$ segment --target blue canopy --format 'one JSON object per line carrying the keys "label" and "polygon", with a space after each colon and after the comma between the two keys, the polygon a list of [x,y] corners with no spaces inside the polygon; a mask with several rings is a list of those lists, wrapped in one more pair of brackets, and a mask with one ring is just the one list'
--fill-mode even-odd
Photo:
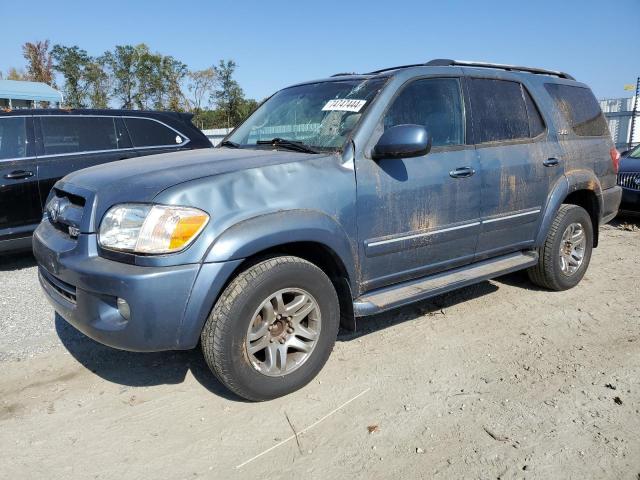
{"label": "blue canopy", "polygon": [[56,102],[63,102],[63,94],[45,83],[36,82],[7,80],[0,80],[0,99],[25,100],[39,101]]}

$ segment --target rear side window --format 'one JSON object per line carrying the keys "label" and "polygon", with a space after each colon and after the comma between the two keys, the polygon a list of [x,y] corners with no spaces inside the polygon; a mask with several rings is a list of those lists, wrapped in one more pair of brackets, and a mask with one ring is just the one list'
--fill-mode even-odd
{"label": "rear side window", "polygon": [[40,116],[43,139],[44,155],[51,155],[111,150],[118,149],[119,137],[113,117],[68,116],[70,117]]}
{"label": "rear side window", "polygon": [[0,160],[15,159],[23,158],[27,156],[27,143],[26,118],[21,117],[0,118]]}
{"label": "rear side window", "polygon": [[464,143],[464,112],[459,80],[451,78],[434,78],[414,81],[403,90],[394,101],[384,118],[383,123],[385,129],[402,124],[415,124],[425,126],[432,138],[432,146],[438,146],[459,145]]}
{"label": "rear side window", "polygon": [[601,136],[608,135],[609,133],[606,121],[598,103],[593,94],[588,88],[568,85],[554,84],[545,84],[545,87],[553,99],[557,107],[562,113],[567,120],[575,134],[579,136]]}
{"label": "rear side window", "polygon": [[521,86],[518,82],[490,79],[469,78],[469,91],[473,114],[473,125],[476,143],[520,139],[529,137],[529,120]]}
{"label": "rear side window", "polygon": [[153,120],[140,118],[133,118],[123,117],[125,123],[131,137],[134,147],[174,146],[184,144],[187,139],[180,134],[163,124]]}

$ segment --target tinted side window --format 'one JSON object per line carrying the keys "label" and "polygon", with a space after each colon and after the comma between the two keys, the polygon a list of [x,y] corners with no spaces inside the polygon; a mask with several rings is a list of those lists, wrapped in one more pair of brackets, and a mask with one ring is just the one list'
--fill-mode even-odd
{"label": "tinted side window", "polygon": [[113,117],[94,117],[84,116],[70,117],[41,116],[40,120],[42,129],[44,150],[45,155],[111,150],[118,148],[118,138]]}
{"label": "tinted side window", "polygon": [[545,125],[541,115],[539,111],[527,89],[523,87],[523,92],[524,96],[529,119],[529,125],[530,137],[535,137],[542,133],[545,129]]}
{"label": "tinted side window", "polygon": [[403,90],[394,101],[384,118],[383,125],[385,129],[402,124],[411,124],[424,125],[432,137],[432,146],[460,145],[464,143],[464,112],[459,80],[450,78],[435,78],[414,81]]}
{"label": "tinted side window", "polygon": [[131,118],[123,117],[124,121],[131,137],[134,147],[171,146],[179,145],[186,141],[186,138],[160,123],[153,120],[137,118]]}
{"label": "tinted side window", "polygon": [[26,118],[22,117],[16,117],[14,118],[4,118],[0,119],[0,160],[23,158],[27,156],[27,143]]}
{"label": "tinted side window", "polygon": [[527,138],[529,137],[529,122],[520,84],[516,82],[490,79],[469,78],[469,90],[473,114],[473,125],[476,143]]}
{"label": "tinted side window", "polygon": [[592,92],[587,88],[567,85],[553,84],[545,84],[545,87],[554,100],[557,107],[566,118],[575,134],[581,136],[601,136],[609,133],[606,121],[602,113],[599,105]]}

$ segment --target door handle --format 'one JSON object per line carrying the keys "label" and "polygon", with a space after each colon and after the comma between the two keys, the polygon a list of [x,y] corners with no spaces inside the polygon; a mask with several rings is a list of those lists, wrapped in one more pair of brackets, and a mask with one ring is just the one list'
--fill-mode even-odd
{"label": "door handle", "polygon": [[10,179],[14,180],[21,179],[25,179],[33,176],[33,172],[29,171],[21,170],[17,170],[9,173],[5,175],[4,176],[5,179]]}
{"label": "door handle", "polygon": [[454,170],[450,171],[449,174],[452,178],[465,178],[470,177],[475,174],[475,170],[473,168],[469,167],[459,167]]}
{"label": "door handle", "polygon": [[543,161],[543,165],[547,167],[557,166],[559,163],[559,159],[554,157],[552,157]]}

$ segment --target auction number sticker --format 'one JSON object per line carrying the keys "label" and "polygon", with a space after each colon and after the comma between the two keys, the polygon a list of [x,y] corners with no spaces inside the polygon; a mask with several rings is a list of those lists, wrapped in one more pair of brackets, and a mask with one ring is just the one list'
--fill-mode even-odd
{"label": "auction number sticker", "polygon": [[333,99],[328,101],[321,111],[342,111],[359,112],[365,104],[367,100],[351,99]]}

